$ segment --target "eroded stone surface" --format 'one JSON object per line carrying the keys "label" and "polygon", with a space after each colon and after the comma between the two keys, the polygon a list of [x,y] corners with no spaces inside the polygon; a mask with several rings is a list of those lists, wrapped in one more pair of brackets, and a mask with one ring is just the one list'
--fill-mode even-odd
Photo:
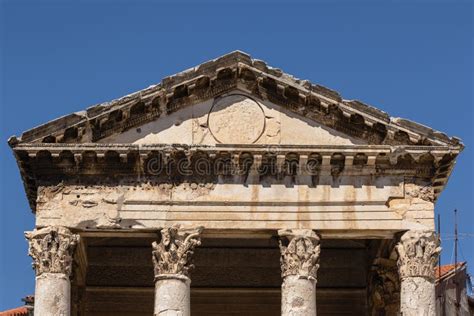
{"label": "eroded stone surface", "polygon": [[423,186],[412,184],[407,184],[405,187],[406,192],[407,196],[414,198],[420,199],[427,202],[434,202],[435,200],[435,195],[433,187],[430,185]]}
{"label": "eroded stone surface", "polygon": [[69,279],[65,274],[59,273],[44,273],[37,277],[36,278],[35,294],[34,315],[37,316],[52,316],[50,315],[66,316],[70,316],[70,306],[71,288]]}
{"label": "eroded stone surface", "polygon": [[402,280],[401,285],[401,302],[400,309],[403,316],[430,316],[435,315],[436,308],[435,303],[435,283],[423,277],[411,277]]}
{"label": "eroded stone surface", "polygon": [[281,316],[316,316],[316,280],[314,279],[301,278],[295,275],[290,275],[285,277],[282,284]]}
{"label": "eroded stone surface", "polygon": [[161,240],[159,243],[155,242],[152,244],[153,250],[153,259],[155,278],[160,278],[161,275],[178,275],[189,276],[190,271],[193,267],[192,262],[192,257],[195,247],[200,245],[200,234],[202,230],[202,227],[191,229],[181,229],[179,225],[174,225],[171,227],[163,228],[161,231]]}
{"label": "eroded stone surface", "polygon": [[240,94],[232,94],[216,100],[209,114],[208,119],[209,128],[216,140],[221,143],[230,144],[234,143],[239,144],[251,144],[258,140],[264,131],[265,127],[265,116],[263,110],[257,102],[247,96]]}
{"label": "eroded stone surface", "polygon": [[432,203],[422,205],[416,210],[411,203],[404,206],[405,216],[399,215],[393,204],[387,205],[387,197],[403,198],[403,178],[344,177],[334,178],[330,175],[284,177],[280,179],[250,175],[218,176],[216,182],[206,182],[197,178],[191,183],[174,183],[165,178],[158,177],[122,178],[119,183],[111,181],[100,185],[66,183],[56,186],[43,186],[39,193],[36,223],[41,226],[53,224],[79,228],[120,229],[157,229],[177,223],[188,226],[205,226],[211,229],[258,229],[311,228],[315,225],[324,230],[336,229],[357,231],[370,230],[385,230],[428,229],[433,227]]}
{"label": "eroded stone surface", "polygon": [[[320,248],[319,237],[313,230],[279,230],[280,242],[281,261],[282,278],[292,275],[300,278],[317,279],[317,273],[319,266]],[[287,239],[287,244],[283,239]]]}
{"label": "eroded stone surface", "polygon": [[413,277],[422,277],[434,282],[434,278],[435,268],[438,262],[438,257],[441,250],[439,239],[437,235],[432,231],[407,231],[401,238],[399,243],[397,244],[396,249],[399,256],[398,260],[399,274],[402,279]]}
{"label": "eroded stone surface", "polygon": [[303,144],[336,145],[367,144],[366,140],[353,137],[292,112],[275,103],[257,98],[251,94],[235,89],[216,98],[194,104],[189,107],[181,109],[167,116],[123,132],[119,134],[115,134],[97,141],[101,143],[169,144],[174,143],[194,145],[237,144],[270,144],[274,145]]}
{"label": "eroded stone surface", "polygon": [[154,316],[190,316],[190,279],[182,276],[172,277],[158,280],[155,284],[155,299]]}
{"label": "eroded stone surface", "polygon": [[27,232],[25,235],[29,242],[29,254],[33,259],[33,267],[36,271],[36,275],[39,276],[44,273],[57,273],[66,275],[68,277],[71,275],[74,251],[79,240],[79,236],[71,233],[69,230],[63,227],[56,227],[52,226],[30,232]]}

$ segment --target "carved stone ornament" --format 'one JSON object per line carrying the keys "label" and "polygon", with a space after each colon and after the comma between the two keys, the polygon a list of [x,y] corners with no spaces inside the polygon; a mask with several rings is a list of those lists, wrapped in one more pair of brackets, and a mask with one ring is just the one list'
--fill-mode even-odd
{"label": "carved stone ornament", "polygon": [[79,240],[79,235],[71,233],[67,228],[51,226],[30,232],[26,232],[25,236],[29,242],[29,254],[33,259],[33,268],[35,269],[37,277],[43,273],[63,273],[69,276],[71,275],[74,252]]}
{"label": "carved stone ornament", "polygon": [[265,115],[260,105],[254,100],[248,96],[241,94],[233,94],[220,98],[216,99],[208,116],[208,125],[212,135],[219,143],[230,144],[234,143],[241,144],[251,144],[257,141],[262,135],[265,129]]}
{"label": "carved stone ornament", "polygon": [[369,285],[370,291],[370,299],[369,303],[371,311],[371,316],[380,316],[378,315],[394,316],[399,315],[398,312],[400,304],[400,283],[397,268],[397,262],[394,260],[383,258],[377,258],[371,268],[371,281]]}
{"label": "carved stone ornament", "polygon": [[152,254],[154,269],[155,279],[162,275],[177,274],[189,277],[190,270],[194,267],[192,263],[192,257],[195,247],[201,245],[200,236],[203,228],[199,227],[194,229],[181,229],[179,225],[173,225],[173,226],[161,229],[161,240],[159,243],[153,242],[152,246],[153,250]]}
{"label": "carved stone ornament", "polygon": [[397,244],[396,249],[399,257],[397,262],[401,279],[409,277],[422,277],[434,280],[435,276],[435,270],[438,260],[438,256],[441,251],[440,242],[438,237],[433,231],[407,231],[401,238],[399,243]]}
{"label": "carved stone ornament", "polygon": [[406,187],[406,194],[410,197],[414,198],[418,198],[428,202],[434,202],[436,198],[434,191],[434,188],[431,186],[423,186],[411,185],[407,184]]}
{"label": "carved stone ornament", "polygon": [[280,247],[280,259],[282,274],[282,278],[292,275],[315,280],[317,279],[317,272],[319,267],[320,245],[320,238],[313,230],[280,230],[278,233],[280,237],[279,243]]}

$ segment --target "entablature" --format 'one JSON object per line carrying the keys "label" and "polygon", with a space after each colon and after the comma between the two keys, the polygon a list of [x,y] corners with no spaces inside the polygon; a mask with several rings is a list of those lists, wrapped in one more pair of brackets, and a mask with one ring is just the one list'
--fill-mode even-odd
{"label": "entablature", "polygon": [[69,179],[85,179],[91,178],[96,182],[102,182],[113,177],[152,178],[161,183],[215,183],[219,177],[243,177],[247,183],[259,183],[263,177],[281,179],[288,176],[292,177],[303,176],[315,177],[328,176],[335,178],[361,176],[392,176],[419,179],[433,187],[435,197],[439,194],[450,174],[454,159],[460,150],[431,146],[415,146],[395,147],[384,145],[319,146],[315,145],[296,146],[290,145],[267,146],[257,145],[222,145],[210,146],[198,145],[94,144],[20,144],[14,148],[22,174],[26,179],[25,183],[32,208],[36,205],[37,188],[41,183],[58,182]]}

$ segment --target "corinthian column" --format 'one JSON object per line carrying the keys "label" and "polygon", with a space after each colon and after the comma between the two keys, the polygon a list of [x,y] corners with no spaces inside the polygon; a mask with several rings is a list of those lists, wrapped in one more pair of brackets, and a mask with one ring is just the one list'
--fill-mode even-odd
{"label": "corinthian column", "polygon": [[281,316],[316,316],[316,293],[317,271],[319,267],[320,243],[319,245],[320,238],[313,230],[280,230],[278,233],[280,237],[280,249],[281,255],[280,259],[283,282],[282,287]]}
{"label": "corinthian column", "polygon": [[154,316],[190,316],[190,271],[193,267],[192,262],[193,249],[200,244],[200,235],[202,227],[194,229],[181,229],[179,225],[175,225],[161,230],[161,243],[153,242],[153,250],[152,255],[154,267],[155,283],[155,295]]}
{"label": "corinthian column", "polygon": [[434,273],[438,260],[438,256],[441,250],[439,246],[439,240],[435,233],[431,231],[407,231],[401,238],[396,247],[399,257],[397,263],[401,280],[400,307],[400,311],[403,316],[430,316],[435,315],[435,306],[436,301],[435,292],[435,278]]}
{"label": "corinthian column", "polygon": [[79,240],[79,235],[72,234],[67,228],[61,227],[48,227],[24,234],[29,242],[29,254],[33,259],[33,267],[36,273],[35,301],[34,312],[34,316],[48,316],[52,315],[65,316],[70,316],[70,277],[72,269],[73,257],[74,251]]}

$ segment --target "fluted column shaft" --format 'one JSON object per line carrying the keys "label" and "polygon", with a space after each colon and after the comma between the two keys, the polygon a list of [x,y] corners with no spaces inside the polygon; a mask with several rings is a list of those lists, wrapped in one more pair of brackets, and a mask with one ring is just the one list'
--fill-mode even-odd
{"label": "fluted column shaft", "polygon": [[73,257],[76,246],[79,241],[79,235],[72,234],[67,228],[61,227],[48,227],[31,232],[27,232],[25,235],[29,242],[29,254],[33,259],[33,264],[36,274],[35,299],[34,316],[48,316],[52,315],[65,316],[70,316],[71,302],[70,303],[71,292],[70,277],[72,269]]}
{"label": "fluted column shaft", "polygon": [[279,230],[280,242],[280,249],[281,255],[280,260],[283,280],[282,287],[281,316],[316,316],[316,293],[317,271],[319,267],[320,243],[319,245],[320,238],[313,230]]}
{"label": "fluted column shaft", "polygon": [[400,311],[403,316],[428,316],[435,315],[436,309],[435,284],[435,269],[441,249],[439,246],[439,239],[433,231],[407,231],[401,238],[396,247],[399,257],[397,263],[401,280],[400,305]]}
{"label": "fluted column shaft", "polygon": [[153,259],[155,279],[155,293],[154,316],[190,316],[190,271],[193,267],[192,262],[193,249],[200,244],[200,235],[202,227],[191,229],[182,229],[179,225],[175,225],[161,230],[161,239],[159,243],[155,242],[152,244],[153,250]]}

